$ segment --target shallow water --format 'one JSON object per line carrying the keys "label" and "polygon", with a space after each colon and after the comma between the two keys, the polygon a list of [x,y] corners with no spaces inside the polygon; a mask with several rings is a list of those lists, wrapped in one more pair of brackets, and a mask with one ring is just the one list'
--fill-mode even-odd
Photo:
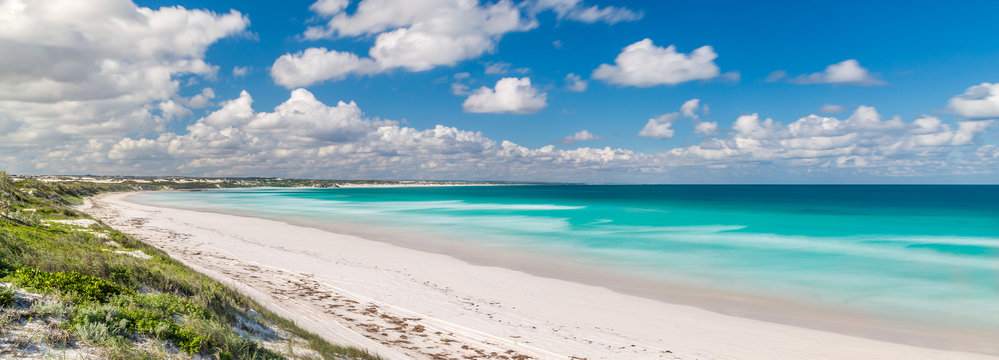
{"label": "shallow water", "polygon": [[158,192],[137,194],[132,200],[155,205],[245,214],[323,224],[350,233],[352,229],[377,228],[402,237],[413,234],[413,241],[435,240],[437,246],[493,248],[556,259],[570,259],[593,270],[625,276],[830,306],[895,318],[999,331],[999,186],[763,185],[650,185],[621,186],[541,185],[521,186],[298,189],[249,189],[188,192]]}

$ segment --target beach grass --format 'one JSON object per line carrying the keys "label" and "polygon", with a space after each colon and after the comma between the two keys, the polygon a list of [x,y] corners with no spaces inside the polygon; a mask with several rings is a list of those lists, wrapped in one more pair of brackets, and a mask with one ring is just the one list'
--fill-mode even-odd
{"label": "beach grass", "polygon": [[[375,359],[379,358],[360,349],[332,344],[265,309],[246,296],[170,258],[166,253],[93,220],[68,206],[81,203],[83,197],[109,191],[146,190],[179,184],[108,184],[77,182],[46,183],[31,179],[15,180],[0,171],[0,281],[11,284],[0,289],[0,310],[6,318],[4,328],[38,318],[57,325],[51,333],[65,345],[78,341],[99,349],[101,357],[123,359],[162,358],[170,353],[165,348],[190,355],[199,354],[221,359],[279,359],[286,358]],[[269,330],[261,333],[252,329],[276,329],[287,337],[299,339],[307,351],[283,350],[261,345],[265,338],[276,336]],[[44,295],[45,300],[35,300],[29,308],[14,309],[16,289]]]}

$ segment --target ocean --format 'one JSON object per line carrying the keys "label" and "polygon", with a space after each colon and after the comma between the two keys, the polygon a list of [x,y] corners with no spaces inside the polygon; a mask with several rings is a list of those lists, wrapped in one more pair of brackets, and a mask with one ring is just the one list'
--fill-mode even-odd
{"label": "ocean", "polygon": [[148,204],[238,214],[296,222],[429,250],[461,254],[453,249],[480,249],[482,253],[563,263],[656,286],[676,285],[818,305],[895,319],[995,331],[999,329],[999,186],[949,185],[527,185],[519,186],[476,186],[314,189],[249,189],[140,193],[130,200]]}

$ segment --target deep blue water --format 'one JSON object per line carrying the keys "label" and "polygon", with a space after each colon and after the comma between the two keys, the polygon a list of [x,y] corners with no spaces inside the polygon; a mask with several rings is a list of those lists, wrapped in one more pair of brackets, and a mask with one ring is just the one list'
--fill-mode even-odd
{"label": "deep blue water", "polygon": [[712,289],[741,292],[833,306],[895,317],[999,329],[999,186],[871,185],[646,185],[625,186],[541,185],[519,186],[307,189],[263,189],[144,193],[132,198],[145,203],[316,222],[345,229],[378,228],[401,237],[413,234],[432,235],[438,246],[484,246],[580,262],[593,270]]}

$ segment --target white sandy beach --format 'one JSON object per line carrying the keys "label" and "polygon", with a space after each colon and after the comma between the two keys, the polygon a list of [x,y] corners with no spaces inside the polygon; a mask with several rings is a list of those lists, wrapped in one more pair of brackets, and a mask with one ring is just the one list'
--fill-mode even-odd
{"label": "white sandy beach", "polygon": [[992,356],[919,347],[721,314],[692,306],[680,305],[615,292],[602,287],[534,275],[504,268],[471,264],[452,257],[336,233],[264,219],[142,205],[126,201],[127,194],[108,194],[89,199],[83,210],[119,230],[150,243],[196,269],[249,294],[264,305],[332,341],[365,348],[388,359],[874,359],[999,359]]}

